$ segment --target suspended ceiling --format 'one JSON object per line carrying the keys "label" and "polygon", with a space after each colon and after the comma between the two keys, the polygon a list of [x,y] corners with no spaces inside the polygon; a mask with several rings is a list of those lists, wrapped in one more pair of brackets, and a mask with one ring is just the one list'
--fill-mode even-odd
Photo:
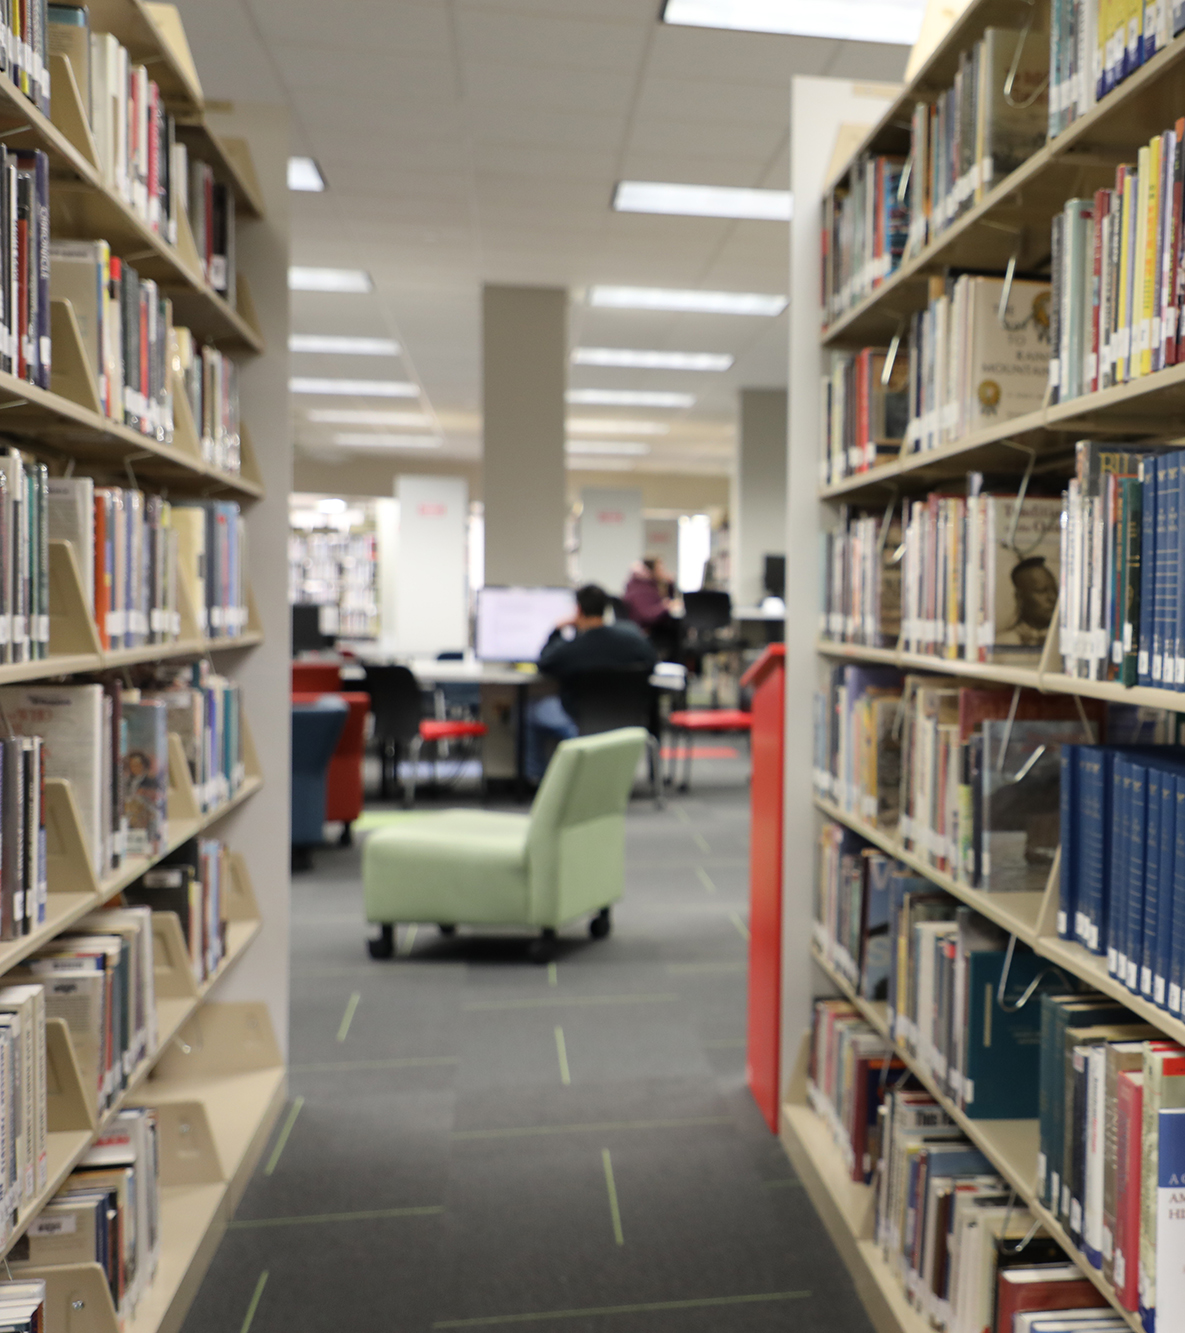
{"label": "suspended ceiling", "polygon": [[571,387],[681,391],[696,395],[695,407],[677,412],[575,407],[573,416],[649,419],[669,425],[644,458],[609,465],[664,471],[728,473],[735,448],[735,396],[741,387],[785,385],[786,319],[591,310],[583,298],[591,283],[785,292],[788,227],[783,223],[614,214],[609,205],[618,179],[787,187],[789,78],[797,72],[874,81],[900,79],[907,54],[905,47],[672,27],[658,22],[659,0],[337,0],[330,8],[304,0],[181,0],[180,9],[208,99],[284,102],[291,112],[293,152],[314,157],[327,183],[325,194],[292,194],[292,260],[301,265],[366,268],[375,280],[372,296],[293,293],[293,329],[298,332],[391,336],[404,348],[399,358],[292,355],[293,375],[413,380],[421,401],[293,396],[297,447],[326,462],[342,454],[332,434],[367,427],[311,425],[308,407],[422,410],[445,441],[432,456],[471,460],[480,456],[480,293],[483,282],[562,286],[571,291],[571,345],[731,353],[736,362],[725,374],[571,367]]}

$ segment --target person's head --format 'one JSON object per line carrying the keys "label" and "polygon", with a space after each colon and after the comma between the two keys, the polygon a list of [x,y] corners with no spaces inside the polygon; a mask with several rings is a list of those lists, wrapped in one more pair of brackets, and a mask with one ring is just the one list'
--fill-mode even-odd
{"label": "person's head", "polygon": [[588,584],[578,588],[575,595],[577,606],[575,620],[576,628],[581,632],[602,625],[609,600],[603,589],[594,584]]}
{"label": "person's head", "polygon": [[1047,629],[1055,611],[1058,595],[1058,585],[1056,577],[1046,565],[1043,557],[1031,557],[1017,563],[1011,571],[1011,577],[1014,587],[1018,621],[1036,629]]}
{"label": "person's head", "polygon": [[642,562],[649,577],[658,581],[669,582],[670,578],[661,558],[657,556],[646,556]]}

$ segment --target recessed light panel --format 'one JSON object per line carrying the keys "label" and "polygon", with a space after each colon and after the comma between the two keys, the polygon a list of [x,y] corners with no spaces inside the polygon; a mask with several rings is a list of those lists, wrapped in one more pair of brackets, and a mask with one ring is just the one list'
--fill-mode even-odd
{"label": "recessed light panel", "polygon": [[624,309],[635,309],[684,313],[731,314],[750,316],[777,316],[786,308],[787,298],[781,295],[693,290],[605,286],[594,286],[589,291],[588,302],[591,306]]}
{"label": "recessed light panel", "polygon": [[669,433],[670,428],[667,423],[655,421],[639,421],[594,417],[590,418],[569,418],[565,424],[568,434],[614,435],[660,435]]}
{"label": "recessed light panel", "polygon": [[728,354],[630,350],[610,348],[578,348],[573,355],[573,364],[605,367],[662,370],[724,372],[732,366],[734,358]]}
{"label": "recessed light panel", "polygon": [[308,422],[320,424],[413,427],[426,427],[432,424],[431,418],[424,413],[384,410],[309,408],[306,414]]}
{"label": "recessed light panel", "polygon": [[310,157],[293,156],[288,159],[287,170],[287,184],[290,191],[305,192],[323,192],[326,186],[319,169],[314,159]]}
{"label": "recessed light panel", "polygon": [[351,269],[291,266],[288,271],[289,290],[331,293],[366,294],[373,290],[373,283],[369,274],[365,270]]}
{"label": "recessed light panel", "polygon": [[727,187],[638,181],[622,181],[617,186],[613,202],[614,211],[635,213],[779,221],[789,221],[792,215],[792,197],[790,191],[764,188]]}
{"label": "recessed light panel", "polygon": [[650,445],[643,442],[623,441],[580,441],[566,442],[566,452],[570,455],[611,456],[642,456],[650,453]]}
{"label": "recessed light panel", "polygon": [[310,394],[344,396],[397,398],[412,398],[420,396],[418,386],[408,382],[377,380],[357,380],[332,378],[292,377],[289,382],[291,392],[295,394]]}
{"label": "recessed light panel", "polygon": [[397,356],[401,350],[399,342],[386,338],[304,334],[291,334],[289,338],[289,351],[296,352],[353,355],[374,355]]}
{"label": "recessed light panel", "polygon": [[667,0],[662,19],[669,24],[790,35],[853,40],[912,46],[919,35],[926,0],[812,0]]}
{"label": "recessed light panel", "polygon": [[576,405],[591,405],[645,407],[674,409],[691,408],[696,400],[694,395],[670,392],[583,389],[568,391],[566,396],[568,403]]}
{"label": "recessed light panel", "polygon": [[365,433],[340,433],[333,436],[335,445],[351,448],[397,449],[424,449],[440,447],[443,441],[436,436]]}

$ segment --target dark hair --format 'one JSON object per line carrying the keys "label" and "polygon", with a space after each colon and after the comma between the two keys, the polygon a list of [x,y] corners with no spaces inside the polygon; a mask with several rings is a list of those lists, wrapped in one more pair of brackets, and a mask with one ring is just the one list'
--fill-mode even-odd
{"label": "dark hair", "polygon": [[643,565],[651,575],[657,575],[658,557],[645,557],[642,562]]}
{"label": "dark hair", "polygon": [[594,584],[589,584],[581,587],[577,590],[575,595],[578,608],[582,616],[589,618],[603,618],[609,602],[608,596],[602,588]]}
{"label": "dark hair", "polygon": [[1010,576],[1014,586],[1018,586],[1018,576],[1029,570],[1041,569],[1052,574],[1046,567],[1045,557],[1035,556],[1020,560],[1012,569]]}

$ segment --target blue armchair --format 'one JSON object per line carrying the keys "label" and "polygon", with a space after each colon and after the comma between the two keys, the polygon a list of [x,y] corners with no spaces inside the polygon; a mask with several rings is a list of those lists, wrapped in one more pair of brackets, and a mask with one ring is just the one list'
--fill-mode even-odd
{"label": "blue armchair", "polygon": [[325,695],[310,703],[293,703],[292,709],[291,786],[291,836],[293,869],[308,869],[312,863],[312,848],[322,844],[326,810],[326,789],[329,764],[348,715],[348,705],[339,696]]}

